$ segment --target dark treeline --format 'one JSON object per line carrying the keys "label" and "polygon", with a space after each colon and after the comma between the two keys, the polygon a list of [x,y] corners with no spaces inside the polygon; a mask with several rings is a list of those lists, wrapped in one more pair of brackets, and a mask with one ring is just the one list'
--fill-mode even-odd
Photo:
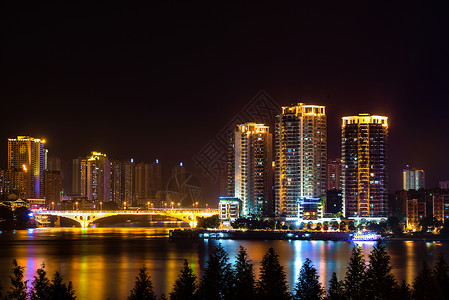
{"label": "dark treeline", "polygon": [[[194,300],[243,299],[248,300],[255,299],[262,300],[287,299],[330,300],[351,299],[355,300],[362,299],[449,299],[449,268],[442,254],[434,266],[430,267],[425,263],[411,286],[404,281],[398,282],[393,274],[389,256],[386,252],[384,244],[378,243],[369,255],[369,259],[365,262],[361,248],[357,246],[353,248],[344,279],[339,280],[334,272],[331,277],[327,292],[320,281],[318,273],[311,260],[307,258],[300,269],[300,273],[291,293],[286,277],[285,269],[279,262],[279,256],[273,248],[268,249],[261,262],[259,277],[255,277],[252,263],[245,248],[241,246],[234,264],[230,263],[229,256],[220,244],[215,249],[210,256],[206,267],[200,279],[196,276],[186,260],[172,289],[168,296],[162,295],[158,298],[154,291],[150,275],[145,267],[141,268],[134,285],[127,300],[148,299]],[[11,285],[5,296],[0,292],[0,299],[76,299],[75,294],[70,281],[67,285],[63,283],[62,277],[57,271],[51,280],[47,278],[44,265],[38,270],[29,292],[27,286],[28,282],[23,280],[23,267],[18,266],[17,262],[13,259],[13,268],[10,275]]]}

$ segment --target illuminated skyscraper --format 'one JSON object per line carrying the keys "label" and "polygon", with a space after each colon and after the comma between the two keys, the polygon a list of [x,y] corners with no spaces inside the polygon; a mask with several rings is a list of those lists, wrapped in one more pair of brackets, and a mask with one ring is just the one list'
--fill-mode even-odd
{"label": "illuminated skyscraper", "polygon": [[121,204],[122,202],[122,173],[121,162],[118,160],[109,160],[109,165],[110,165],[109,169],[110,173],[110,180],[109,197],[109,201],[114,203]]}
{"label": "illuminated skyscraper", "polygon": [[337,189],[335,190],[340,190],[341,188],[341,160],[342,159],[339,158],[331,160],[328,161],[327,170],[327,189],[330,190]]}
{"label": "illuminated skyscraper", "polygon": [[276,117],[276,148],[275,203],[276,215],[289,218],[308,219],[314,220],[323,216],[323,202],[326,196],[326,165],[327,161],[326,122],[325,106],[310,105],[300,104],[282,108],[282,114]]}
{"label": "illuminated skyscraper", "polygon": [[342,184],[344,204],[344,212],[346,217],[376,217],[385,216],[387,212],[387,197],[388,193],[387,162],[388,118],[383,116],[372,116],[368,114],[360,114],[356,116],[343,117],[342,130]]}
{"label": "illuminated skyscraper", "polygon": [[425,188],[425,175],[423,170],[418,170],[407,166],[407,167],[403,169],[403,189],[407,191],[412,189],[414,190],[418,190],[424,188]]}
{"label": "illuminated skyscraper", "polygon": [[26,198],[39,198],[43,197],[43,193],[44,177],[43,173],[46,167],[46,156],[47,152],[44,148],[45,140],[38,139],[27,136],[19,136],[13,139],[8,139],[8,169],[22,170],[26,172],[26,180],[24,184],[26,186],[22,186],[18,189],[24,191],[23,194]]}
{"label": "illuminated skyscraper", "polygon": [[230,141],[232,142],[229,161],[235,162],[227,165],[230,167],[229,173],[229,188],[232,195],[242,201],[242,215],[247,216],[253,215],[258,216],[269,216],[272,212],[272,135],[269,131],[269,127],[263,124],[249,123],[245,123],[237,126]]}
{"label": "illuminated skyscraper", "polygon": [[87,197],[88,200],[97,201],[110,201],[109,197],[110,181],[110,165],[106,154],[98,152],[92,152],[90,156],[87,157],[81,161],[81,178],[80,182],[81,190],[81,196]]}

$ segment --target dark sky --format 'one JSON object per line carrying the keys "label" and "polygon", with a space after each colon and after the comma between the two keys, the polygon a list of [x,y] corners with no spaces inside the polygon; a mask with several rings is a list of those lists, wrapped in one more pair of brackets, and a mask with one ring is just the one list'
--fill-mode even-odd
{"label": "dark sky", "polygon": [[142,7],[137,6],[75,5],[10,8],[2,9],[1,43],[3,80],[1,85],[2,121],[0,140],[0,166],[6,167],[7,138],[26,134],[47,139],[50,153],[60,156],[68,166],[72,158],[96,150],[104,152],[111,158],[150,161],[159,158],[168,172],[176,162],[183,161],[189,171],[199,178],[210,200],[218,194],[217,184],[205,177],[202,170],[194,166],[194,157],[230,123],[262,89],[281,106],[297,102],[326,105],[328,116],[328,157],[338,157],[340,152],[340,121],[342,116],[365,112],[390,116],[390,165],[391,191],[401,188],[401,172],[403,165],[408,164],[425,169],[428,187],[436,186],[439,180],[449,179],[448,159],[449,65],[449,6],[447,1],[401,1],[384,5],[366,1],[350,3],[338,1],[279,6],[256,4],[228,4],[213,2],[207,5],[175,4],[171,1],[166,4]]}

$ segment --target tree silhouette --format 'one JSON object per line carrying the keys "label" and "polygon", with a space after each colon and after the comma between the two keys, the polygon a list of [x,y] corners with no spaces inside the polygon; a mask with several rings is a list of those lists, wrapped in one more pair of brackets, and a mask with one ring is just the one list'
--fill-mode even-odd
{"label": "tree silhouette", "polygon": [[411,300],[413,297],[412,291],[409,285],[403,279],[402,284],[397,287],[395,292],[394,295],[395,299],[407,300]]}
{"label": "tree silhouette", "polygon": [[235,298],[242,299],[250,300],[255,298],[255,279],[253,269],[253,265],[251,261],[248,256],[246,249],[240,245],[239,250],[234,267],[235,271],[234,288],[235,293],[234,294]]}
{"label": "tree silhouette", "polygon": [[319,280],[319,276],[316,269],[309,258],[306,259],[300,270],[300,273],[294,291],[293,299],[304,300],[317,300],[322,299],[325,294],[325,292]]}
{"label": "tree silhouette", "polygon": [[138,276],[137,275],[135,285],[134,287],[131,291],[128,300],[156,300],[156,295],[154,294],[153,287],[150,276],[148,275],[146,267],[145,266],[140,269]]}
{"label": "tree silhouette", "polygon": [[429,299],[443,299],[437,283],[433,275],[432,271],[424,261],[422,269],[418,274],[413,284],[413,295],[414,299],[426,300]]}
{"label": "tree silhouette", "polygon": [[364,282],[365,274],[365,262],[363,257],[362,250],[359,246],[354,246],[348,266],[344,283],[346,297],[354,300],[359,299],[365,299],[364,294],[365,295],[363,286]]}
{"label": "tree silhouette", "polygon": [[202,279],[199,286],[198,293],[200,299],[214,300],[215,299],[228,299],[232,291],[233,274],[231,266],[229,262],[229,256],[220,243],[209,257],[208,265],[205,269]]}
{"label": "tree silhouette", "polygon": [[63,284],[63,279],[62,275],[58,272],[56,271],[52,279],[50,286],[50,294],[49,292],[50,297],[46,299],[53,300],[69,300],[76,299],[75,292],[73,289],[71,280],[68,284],[67,286],[64,282]]}
{"label": "tree silhouette", "polygon": [[30,292],[30,299],[33,300],[46,300],[50,298],[51,284],[50,280],[48,279],[46,271],[44,270],[45,266],[46,265],[42,264],[41,268],[37,269],[36,274],[37,272],[37,276],[34,276],[34,279],[32,283],[32,289]]}
{"label": "tree silhouette", "polygon": [[366,270],[365,278],[367,279],[365,281],[366,293],[370,299],[390,299],[394,298],[394,291],[397,286],[395,278],[391,271],[392,267],[390,263],[390,256],[386,253],[385,249],[385,245],[383,243],[379,243],[375,245],[369,256],[369,264]]}
{"label": "tree silhouette", "polygon": [[25,300],[27,297],[27,281],[23,281],[24,277],[23,273],[24,271],[24,267],[20,266],[18,266],[16,259],[13,259],[12,262],[13,267],[11,271],[9,276],[10,280],[10,289],[7,293],[8,298],[13,299],[21,300]]}
{"label": "tree silhouette", "polygon": [[256,284],[256,297],[261,300],[266,299],[272,300],[277,299],[277,300],[290,299],[291,297],[289,291],[285,272],[284,267],[280,265],[279,260],[279,255],[275,252],[273,248],[269,248],[267,252],[264,256],[261,264],[259,280]]}
{"label": "tree silhouette", "polygon": [[197,287],[197,278],[192,269],[185,258],[183,265],[183,267],[177,280],[175,281],[172,292],[170,294],[170,300],[188,300],[197,299],[195,294]]}
{"label": "tree silhouette", "polygon": [[335,272],[334,271],[329,282],[330,283],[329,285],[328,294],[326,298],[328,300],[344,300],[346,299],[343,281],[339,281]]}
{"label": "tree silhouette", "polygon": [[444,299],[449,299],[449,268],[442,254],[440,254],[439,258],[433,269],[433,275],[436,280],[436,282],[442,295],[443,295]]}

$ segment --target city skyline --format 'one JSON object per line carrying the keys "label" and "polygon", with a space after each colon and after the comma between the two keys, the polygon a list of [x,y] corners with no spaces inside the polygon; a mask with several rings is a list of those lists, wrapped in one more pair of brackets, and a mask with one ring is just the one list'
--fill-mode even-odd
{"label": "city skyline", "polygon": [[[366,112],[389,116],[391,120],[391,191],[402,187],[400,175],[405,164],[413,164],[425,170],[428,186],[436,186],[439,181],[449,179],[448,166],[443,163],[449,143],[449,136],[445,130],[449,93],[449,76],[448,41],[443,38],[449,34],[446,2],[380,5],[331,3],[323,6],[309,3],[284,6],[229,4],[222,7],[199,7],[184,5],[131,8],[124,10],[119,7],[92,7],[88,10],[78,7],[31,7],[11,10],[6,20],[10,26],[3,27],[5,46],[2,50],[6,77],[3,87],[4,125],[0,135],[0,143],[6,143],[7,138],[23,134],[47,138],[49,149],[67,164],[74,158],[96,150],[123,160],[133,157],[137,161],[153,161],[157,158],[171,165],[183,160],[209,189],[211,197],[219,194],[219,181],[210,179],[194,159],[198,153],[220,134],[236,118],[246,121],[255,121],[241,117],[247,106],[263,90],[279,107],[298,102],[318,103],[327,107],[328,121],[328,158],[340,157],[340,117]],[[5,144],[0,144],[0,157],[6,157]],[[2,161],[0,167],[5,168],[7,163]]]}

